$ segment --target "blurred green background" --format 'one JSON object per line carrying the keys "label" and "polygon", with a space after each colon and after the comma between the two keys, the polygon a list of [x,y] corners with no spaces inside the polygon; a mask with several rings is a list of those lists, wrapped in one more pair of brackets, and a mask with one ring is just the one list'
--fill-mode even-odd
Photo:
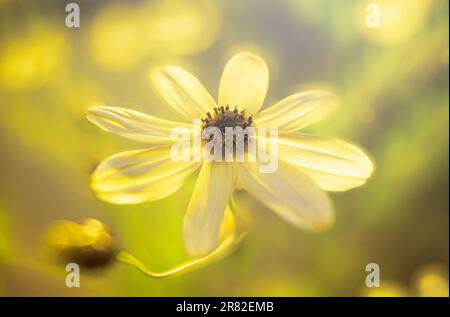
{"label": "blurred green background", "polygon": [[[365,287],[365,265],[373,261],[381,266],[381,294],[413,296],[433,293],[437,278],[445,282],[448,295],[449,223],[449,72],[449,3],[444,0],[377,0],[381,8],[382,28],[365,27],[367,1],[301,0],[260,0],[76,1],[81,7],[81,27],[70,29],[65,26],[67,1],[41,1],[0,0],[0,296],[85,295],[190,296],[357,296],[371,295]],[[128,266],[118,263],[99,272],[82,274],[80,289],[66,289],[64,268],[42,254],[42,235],[53,221],[60,219],[78,220],[88,217],[97,218],[110,226],[122,245],[154,270],[162,270],[185,260],[181,236],[181,221],[195,182],[195,175],[175,194],[161,201],[128,206],[111,205],[98,200],[89,187],[90,173],[101,160],[114,153],[144,147],[99,130],[85,119],[84,112],[90,106],[98,104],[127,107],[169,119],[171,115],[148,81],[149,68],[168,63],[180,65],[195,74],[215,97],[221,72],[228,58],[240,50],[249,50],[264,56],[270,68],[270,85],[265,107],[295,92],[317,86],[333,89],[341,99],[341,107],[324,121],[308,129],[312,132],[347,139],[359,144],[371,154],[376,166],[375,173],[365,186],[348,192],[331,194],[336,210],[336,225],[326,232],[315,234],[295,229],[246,195],[240,196],[251,218],[249,233],[239,250],[223,260],[182,276],[159,280],[150,279]]]}

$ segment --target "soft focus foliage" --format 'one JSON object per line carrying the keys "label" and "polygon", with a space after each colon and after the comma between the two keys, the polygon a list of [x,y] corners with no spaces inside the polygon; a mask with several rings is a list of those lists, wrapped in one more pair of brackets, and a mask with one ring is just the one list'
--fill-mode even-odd
{"label": "soft focus foliage", "polygon": [[[4,1],[0,3],[0,295],[148,295],[152,296],[201,295],[365,296],[369,295],[424,296],[448,294],[449,218],[449,181],[448,2],[439,0],[379,0],[384,23],[378,30],[365,27],[366,1],[300,0],[105,1],[80,0],[81,28],[65,28],[64,0]],[[119,206],[100,201],[90,189],[90,174],[101,160],[115,153],[142,148],[141,144],[119,138],[100,130],[85,119],[85,109],[95,105],[123,106],[167,119],[174,115],[148,82],[153,68],[166,64],[179,65],[196,74],[211,94],[217,97],[220,75],[225,62],[235,53],[242,50],[254,51],[264,57],[270,69],[269,89],[263,108],[275,104],[288,95],[310,89],[334,91],[341,104],[330,117],[306,129],[317,134],[351,140],[367,149],[376,165],[372,178],[362,187],[342,193],[332,193],[336,217],[334,227],[317,234],[300,231],[290,226],[244,193],[240,196],[237,226],[245,224],[249,233],[239,250],[220,262],[176,278],[154,280],[125,265],[117,264],[99,273],[83,275],[81,289],[73,290],[64,287],[64,266],[56,265],[41,253],[39,246],[46,228],[57,219],[97,218],[112,228],[121,245],[157,271],[182,262],[186,257],[182,241],[182,217],[194,188],[195,175],[175,193],[156,202]],[[371,262],[380,264],[382,287],[372,294],[365,287],[365,265]]]}

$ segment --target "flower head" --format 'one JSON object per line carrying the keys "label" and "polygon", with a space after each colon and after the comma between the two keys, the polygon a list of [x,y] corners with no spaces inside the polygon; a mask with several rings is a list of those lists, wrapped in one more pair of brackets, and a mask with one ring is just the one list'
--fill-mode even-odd
{"label": "flower head", "polygon": [[[87,118],[102,129],[147,144],[147,149],[119,153],[108,158],[99,165],[92,176],[92,186],[102,200],[114,203],[136,203],[160,199],[174,193],[195,170],[200,169],[196,185],[185,215],[183,225],[183,236],[187,252],[194,256],[202,256],[214,250],[220,242],[225,212],[235,189],[244,189],[266,206],[295,226],[313,230],[323,229],[331,224],[333,219],[333,208],[326,191],[344,191],[364,184],[372,173],[373,165],[367,156],[355,146],[340,140],[295,132],[316,122],[336,108],[336,96],[329,92],[316,90],[294,94],[260,112],[267,91],[269,79],[268,67],[262,58],[251,53],[243,52],[234,56],[225,66],[220,83],[217,103],[193,75],[176,66],[166,66],[154,72],[153,81],[162,97],[178,116],[181,122],[165,120],[124,108],[103,106],[90,108],[87,113]],[[202,119],[202,130],[210,127],[217,128],[222,134],[227,127],[277,127],[279,132],[276,140],[278,167],[273,173],[260,173],[260,162],[253,160],[235,162],[173,161],[170,153],[172,145],[181,139],[170,133],[174,129],[192,129],[192,119]],[[264,143],[267,138],[258,134],[255,138]]]}
{"label": "flower head", "polygon": [[63,220],[54,223],[48,230],[46,237],[46,244],[59,260],[66,262],[73,262],[88,268],[101,268],[111,263],[118,251],[117,244],[114,238],[110,233],[108,228],[101,222],[95,219],[85,219],[84,223],[80,224],[71,221]]}

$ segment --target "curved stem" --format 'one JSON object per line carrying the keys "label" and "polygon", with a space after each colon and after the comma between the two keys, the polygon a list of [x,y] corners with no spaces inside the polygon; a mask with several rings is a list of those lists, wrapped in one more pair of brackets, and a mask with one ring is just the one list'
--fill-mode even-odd
{"label": "curved stem", "polygon": [[153,278],[162,278],[171,276],[180,273],[184,273],[195,268],[197,268],[224,257],[236,249],[236,248],[247,233],[242,233],[239,237],[233,236],[229,237],[222,242],[217,249],[204,257],[193,259],[174,267],[174,268],[161,272],[155,272],[151,270],[137,258],[131,254],[125,251],[120,251],[116,256],[116,260],[134,267],[146,275]]}

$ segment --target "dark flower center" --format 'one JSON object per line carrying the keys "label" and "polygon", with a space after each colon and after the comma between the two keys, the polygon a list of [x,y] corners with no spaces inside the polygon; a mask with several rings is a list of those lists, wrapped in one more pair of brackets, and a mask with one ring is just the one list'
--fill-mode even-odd
{"label": "dark flower center", "polygon": [[202,122],[202,130],[210,127],[214,127],[218,128],[221,132],[223,137],[224,135],[225,137],[226,127],[233,128],[239,127],[244,129],[253,125],[253,120],[251,115],[247,116],[245,109],[239,110],[237,105],[232,111],[228,105],[224,107],[222,106],[214,108],[214,113],[208,112],[206,114],[201,120]]}

